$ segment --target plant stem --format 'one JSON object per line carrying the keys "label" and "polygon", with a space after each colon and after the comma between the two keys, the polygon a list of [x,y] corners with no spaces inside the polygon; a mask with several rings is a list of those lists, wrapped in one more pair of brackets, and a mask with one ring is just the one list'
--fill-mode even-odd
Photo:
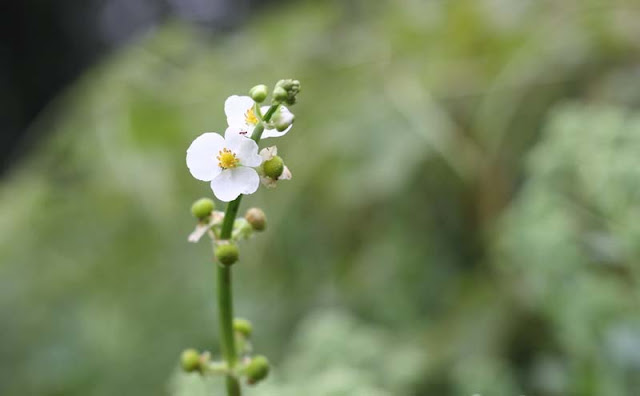
{"label": "plant stem", "polygon": [[225,214],[221,228],[220,239],[223,240],[227,240],[231,238],[233,227],[239,208],[242,197],[240,194],[236,199],[232,201],[228,204],[226,209]]}
{"label": "plant stem", "polygon": [[[230,266],[226,266],[219,264],[217,266],[217,290],[220,332],[221,336],[221,349],[230,371],[232,374],[237,361],[237,355],[233,327],[232,275]],[[220,240],[227,240],[231,238],[233,227],[240,205],[242,198],[242,194],[234,200],[230,202],[227,206],[220,234]],[[233,374],[226,375],[226,386],[228,396],[241,396],[241,391],[240,384],[237,377]],[[260,141],[264,127],[263,123],[259,123],[255,128],[251,137],[257,144]],[[272,105],[264,116],[263,120],[267,122],[277,109],[279,105]]]}

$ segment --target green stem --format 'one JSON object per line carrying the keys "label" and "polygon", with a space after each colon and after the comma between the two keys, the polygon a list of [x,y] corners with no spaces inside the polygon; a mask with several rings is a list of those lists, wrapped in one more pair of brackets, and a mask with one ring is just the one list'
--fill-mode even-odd
{"label": "green stem", "polygon": [[221,228],[220,239],[223,240],[227,240],[231,238],[233,227],[239,208],[242,197],[240,194],[236,199],[228,204],[226,209],[225,214]]}
{"label": "green stem", "polygon": [[[233,327],[232,275],[230,266],[217,265],[217,291],[222,353],[231,373],[233,373],[237,360],[237,353],[235,343]],[[231,238],[233,227],[240,205],[242,198],[242,194],[234,200],[230,202],[227,206],[220,234],[220,240],[227,240]],[[240,396],[241,392],[240,383],[235,375],[229,374],[226,378],[227,396]],[[264,130],[263,123],[259,123],[255,128],[251,137],[258,144]],[[279,105],[272,105],[263,118],[263,122],[268,122],[277,109]]]}
{"label": "green stem", "polygon": [[217,290],[220,328],[222,353],[229,368],[230,374],[226,376],[227,392],[229,396],[241,396],[240,387],[237,378],[232,375],[234,366],[237,361],[237,357],[235,349],[232,322],[233,314],[231,273],[230,268],[221,265],[217,265]]}

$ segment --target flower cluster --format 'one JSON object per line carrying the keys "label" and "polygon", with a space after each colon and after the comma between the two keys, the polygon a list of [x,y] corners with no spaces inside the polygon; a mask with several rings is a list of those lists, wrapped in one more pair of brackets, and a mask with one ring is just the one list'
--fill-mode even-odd
{"label": "flower cluster", "polygon": [[[275,146],[266,147],[260,150],[258,145],[261,139],[284,136],[292,127],[294,116],[285,105],[294,105],[301,84],[296,80],[280,80],[273,89],[271,105],[260,106],[268,96],[267,87],[263,85],[254,86],[247,96],[232,95],[225,101],[224,109],[228,126],[223,136],[215,132],[209,132],[199,135],[187,149],[186,162],[190,172],[196,179],[209,182],[215,197],[224,202],[229,202],[224,213],[216,210],[214,201],[208,198],[200,198],[190,208],[197,221],[196,229],[189,235],[189,242],[197,242],[206,234],[212,239],[220,279],[229,279],[231,266],[239,260],[238,242],[266,229],[266,216],[260,208],[248,209],[244,217],[236,218],[242,195],[251,194],[257,191],[260,183],[270,188],[276,187],[278,181],[291,179],[291,173]],[[239,377],[244,377],[248,385],[254,385],[266,377],[269,371],[269,364],[266,357],[259,355],[252,356],[251,335],[251,324],[246,320],[232,317],[231,289],[230,280],[218,283],[219,318],[221,325],[221,347],[223,355],[221,360],[212,360],[210,353],[187,349],[181,355],[181,365],[185,372],[195,372],[201,375],[223,375],[227,377],[227,389],[230,396],[240,395]]]}
{"label": "flower cluster", "polygon": [[207,351],[200,352],[194,349],[190,348],[183,351],[180,358],[180,365],[185,372],[191,373],[195,372],[201,375],[241,375],[246,377],[247,384],[253,385],[267,377],[270,369],[270,365],[268,359],[262,355],[250,356],[252,348],[250,339],[252,331],[252,325],[247,319],[237,318],[233,322],[233,328],[235,339],[242,357],[240,365],[236,370],[232,371],[226,362],[212,360],[211,353]]}
{"label": "flower cluster", "polygon": [[[230,202],[242,194],[251,194],[257,191],[261,180],[266,186],[273,187],[277,181],[291,179],[291,173],[284,165],[281,158],[276,156],[277,151],[275,146],[266,148],[259,153],[257,141],[267,138],[284,136],[292,127],[294,115],[275,97],[271,106],[258,106],[266,98],[266,86],[256,86],[251,91],[252,97],[232,95],[225,101],[224,108],[228,126],[223,136],[215,132],[207,132],[197,137],[187,150],[186,163],[191,173],[196,179],[209,182],[215,196],[221,201]],[[273,159],[277,159],[280,165],[273,167]],[[260,133],[257,137],[255,133],[259,127]],[[280,85],[276,85],[277,89],[283,89]],[[299,91],[299,82],[295,89]],[[266,168],[262,164],[269,164]]]}

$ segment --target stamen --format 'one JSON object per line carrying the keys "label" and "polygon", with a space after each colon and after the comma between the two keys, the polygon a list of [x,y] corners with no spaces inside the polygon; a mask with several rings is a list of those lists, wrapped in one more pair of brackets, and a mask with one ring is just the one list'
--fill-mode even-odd
{"label": "stamen", "polygon": [[219,151],[219,155],[216,157],[219,162],[218,164],[220,168],[224,169],[228,169],[237,167],[239,163],[239,159],[236,156],[231,150],[225,148]]}
{"label": "stamen", "polygon": [[256,125],[258,124],[258,120],[254,112],[253,108],[249,108],[245,114],[245,122],[249,125]]}

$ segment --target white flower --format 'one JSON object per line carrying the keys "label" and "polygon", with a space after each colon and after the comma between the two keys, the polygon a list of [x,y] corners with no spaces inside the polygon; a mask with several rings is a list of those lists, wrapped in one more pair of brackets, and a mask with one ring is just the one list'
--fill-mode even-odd
{"label": "white flower", "polygon": [[215,196],[222,201],[228,202],[233,200],[241,194],[253,194],[259,186],[260,179],[256,171],[251,167],[258,167],[262,162],[262,158],[258,154],[258,146],[255,141],[242,137],[236,128],[228,128],[224,138],[217,133],[205,133],[196,138],[187,150],[186,163],[191,173],[196,179],[211,182],[211,187]]}
{"label": "white flower", "polygon": [[[255,127],[259,121],[258,117],[254,111],[254,102],[252,98],[248,96],[241,96],[233,95],[226,99],[224,108],[229,127],[236,128],[239,134],[249,138]],[[280,132],[270,126],[266,126],[261,138],[278,137],[283,136],[291,129],[291,125],[287,128]],[[279,117],[289,120],[293,120],[293,114],[284,106],[280,106],[279,111]],[[264,106],[260,109],[263,114],[268,111],[269,106]]]}
{"label": "white flower", "polygon": [[[292,174],[286,164],[283,169],[282,174],[276,179],[266,176],[261,170],[260,179],[262,184],[268,188],[275,188],[277,184],[277,181],[284,180],[289,180],[292,178]],[[270,160],[276,156],[277,156],[277,146],[270,146],[272,147],[263,148],[260,152],[260,156],[262,157],[263,163]]]}

